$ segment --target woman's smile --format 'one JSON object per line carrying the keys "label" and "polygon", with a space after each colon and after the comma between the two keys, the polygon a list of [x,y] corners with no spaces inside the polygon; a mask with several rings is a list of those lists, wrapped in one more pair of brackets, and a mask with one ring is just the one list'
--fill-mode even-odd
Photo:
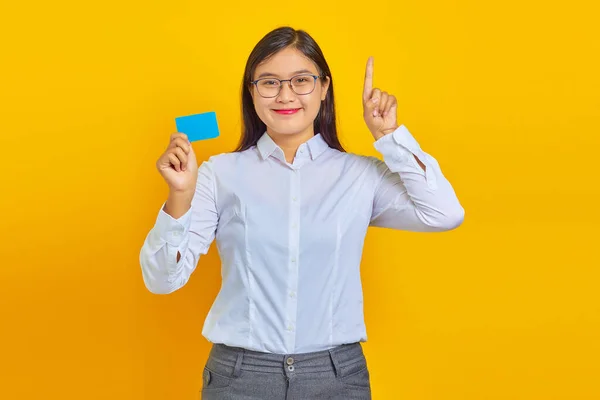
{"label": "woman's smile", "polygon": [[302,108],[287,108],[285,109],[274,109],[273,111],[281,115],[292,115],[299,111]]}

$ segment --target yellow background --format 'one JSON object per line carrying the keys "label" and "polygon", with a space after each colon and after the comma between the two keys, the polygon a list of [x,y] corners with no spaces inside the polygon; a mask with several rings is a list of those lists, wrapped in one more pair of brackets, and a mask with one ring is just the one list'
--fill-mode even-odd
{"label": "yellow background", "polygon": [[175,116],[216,110],[222,134],[218,139],[194,144],[199,161],[234,148],[240,133],[239,87],[246,58],[256,42],[271,29],[284,24],[308,30],[320,44],[333,71],[342,141],[348,150],[367,155],[377,154],[362,118],[361,95],[366,57],[375,56],[375,85],[398,96],[400,118],[428,153],[437,158],[466,210],[466,220],[458,230],[436,235],[373,229],[368,232],[363,269],[368,340],[364,346],[371,372],[374,398],[418,400],[600,399],[600,289],[598,156],[600,103],[598,8],[592,9],[592,1],[548,2],[506,1],[493,3],[471,0],[427,2],[385,1],[360,3],[286,2],[116,1],[90,2],[61,1],[0,3],[0,131],[1,137],[0,322],[0,399],[197,399],[209,345],[201,335],[202,322],[219,288],[219,261],[214,246],[184,288],[169,296],[152,295],[143,286],[138,259],[139,250],[168,192],[154,165],[174,129]]}

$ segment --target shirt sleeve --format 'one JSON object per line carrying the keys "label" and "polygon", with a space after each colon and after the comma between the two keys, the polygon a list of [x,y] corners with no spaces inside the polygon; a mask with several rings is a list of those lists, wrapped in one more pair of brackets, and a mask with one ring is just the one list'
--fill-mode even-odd
{"label": "shirt sleeve", "polygon": [[[147,235],[140,252],[140,261],[143,279],[146,286],[149,291],[156,294],[167,294],[175,291],[184,286],[197,266],[200,256],[207,253],[214,239],[218,220],[215,197],[214,173],[210,160],[205,162],[199,167],[196,188],[191,207],[184,215],[177,219],[164,212],[164,202],[160,209],[154,225]],[[181,256],[177,262],[178,252]]]}
{"label": "shirt sleeve", "polygon": [[[428,232],[450,230],[455,228],[462,224],[464,217],[464,210],[459,201],[451,184],[444,176],[436,159],[424,152],[406,127],[402,125],[394,132],[384,136],[375,142],[374,147],[383,155],[384,161],[374,158],[379,182],[375,190],[371,226],[413,231]],[[426,166],[425,171],[418,163],[415,156]]]}

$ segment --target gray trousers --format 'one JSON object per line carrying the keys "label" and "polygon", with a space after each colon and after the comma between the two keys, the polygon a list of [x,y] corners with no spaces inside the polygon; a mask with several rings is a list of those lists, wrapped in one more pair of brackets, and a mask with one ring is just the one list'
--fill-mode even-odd
{"label": "gray trousers", "polygon": [[329,350],[298,354],[276,354],[259,352],[214,343],[203,371],[203,385],[201,393],[201,400],[318,400],[322,399],[341,400],[371,400],[370,377],[361,343],[352,343],[339,346]]}

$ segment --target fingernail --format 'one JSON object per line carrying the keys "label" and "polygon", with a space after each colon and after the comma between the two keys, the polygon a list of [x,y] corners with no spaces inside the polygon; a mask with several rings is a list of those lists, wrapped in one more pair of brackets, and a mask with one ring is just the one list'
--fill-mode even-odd
{"label": "fingernail", "polygon": [[373,113],[373,116],[376,117],[378,116],[378,112],[376,109]]}
{"label": "fingernail", "polygon": [[383,117],[386,117],[388,113],[386,112],[384,112],[383,115]]}
{"label": "fingernail", "polygon": [[371,101],[375,104],[378,103],[379,99],[380,98],[375,98]]}

